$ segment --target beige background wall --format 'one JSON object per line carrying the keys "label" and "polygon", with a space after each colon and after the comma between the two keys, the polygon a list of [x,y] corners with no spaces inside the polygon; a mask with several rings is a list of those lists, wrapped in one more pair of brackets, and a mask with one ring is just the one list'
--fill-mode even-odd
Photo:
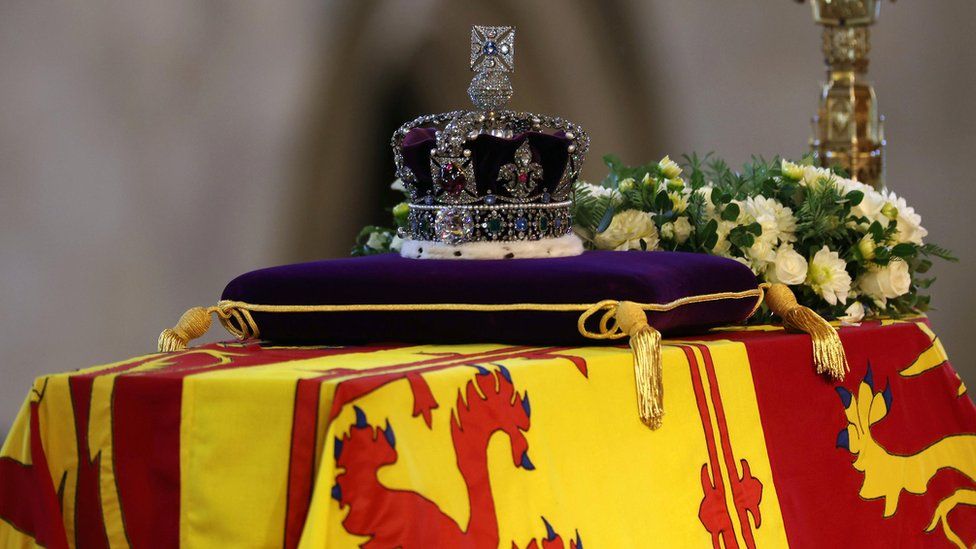
{"label": "beige background wall", "polygon": [[[382,218],[393,197],[385,189],[391,174],[387,137],[400,122],[416,115],[465,105],[467,37],[472,22],[519,26],[516,107],[564,114],[584,124],[595,138],[587,176],[602,177],[599,155],[613,150],[632,163],[692,150],[718,152],[739,163],[752,154],[803,153],[822,69],[818,34],[807,7],[785,0],[528,1],[450,2],[445,0],[234,2],[188,0],[66,3],[2,0],[0,8],[0,434],[8,427],[34,376],[121,359],[153,350],[156,335],[188,306],[215,301],[225,282],[242,271],[272,264],[345,254],[358,225]],[[969,333],[974,320],[972,213],[976,207],[976,34],[976,5],[971,0],[905,1],[885,6],[874,37],[871,72],[887,122],[889,184],[916,205],[933,240],[956,250],[961,264],[939,267],[932,318],[963,378],[976,383],[976,340]]]}

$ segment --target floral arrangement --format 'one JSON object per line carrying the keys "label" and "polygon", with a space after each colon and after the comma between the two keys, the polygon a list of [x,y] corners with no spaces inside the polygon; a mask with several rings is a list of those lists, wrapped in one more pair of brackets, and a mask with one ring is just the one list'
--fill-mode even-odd
{"label": "floral arrangement", "polygon": [[660,162],[634,167],[624,166],[615,156],[604,157],[610,172],[601,184],[577,183],[574,217],[577,232],[592,248],[622,250],[676,250],[725,256],[746,264],[762,280],[790,285],[800,302],[826,317],[854,323],[868,316],[899,316],[927,311],[930,297],[924,292],[935,279],[924,277],[934,258],[956,260],[948,250],[922,240],[928,235],[914,209],[893,192],[883,192],[833,171],[813,166],[809,159],[799,163],[776,159],[771,162],[755,158],[736,173],[722,159],[685,155],[683,167],[666,156]]}
{"label": "floral arrangement", "polygon": [[[770,162],[755,158],[737,173],[719,158],[685,155],[681,166],[666,156],[660,162],[628,167],[613,155],[603,158],[610,171],[601,184],[576,183],[573,212],[575,230],[591,249],[654,251],[665,250],[705,253],[732,258],[750,267],[760,280],[790,285],[800,302],[826,317],[854,324],[869,316],[901,316],[926,312],[930,300],[925,291],[935,279],[925,276],[935,258],[956,261],[950,251],[923,240],[928,234],[915,210],[893,192],[883,192],[845,177],[842,173],[813,166],[809,158],[797,163],[777,158]],[[400,244],[394,228],[368,226],[359,233],[352,255],[365,255],[397,250]],[[410,206],[404,202],[392,209],[395,226],[404,226]],[[769,320],[765,314],[755,317],[759,322]]]}

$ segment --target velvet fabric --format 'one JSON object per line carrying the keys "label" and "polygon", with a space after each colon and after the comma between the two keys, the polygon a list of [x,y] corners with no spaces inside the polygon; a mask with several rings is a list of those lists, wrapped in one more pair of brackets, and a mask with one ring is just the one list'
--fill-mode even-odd
{"label": "velvet fabric", "polygon": [[[754,289],[758,283],[749,268],[733,260],[708,255],[673,252],[642,252],[590,251],[574,257],[507,260],[413,260],[394,254],[320,261],[261,269],[239,276],[228,284],[221,298],[256,304],[294,305],[329,304],[478,303],[483,304],[536,303],[594,303],[606,299],[662,304],[686,296]],[[460,343],[489,342],[551,345],[600,343],[580,336],[576,327],[578,312],[468,312],[462,311],[388,312],[252,313],[264,340],[286,343],[348,344],[377,342]],[[712,326],[743,321],[756,303],[754,298],[746,298],[688,305],[668,312],[648,314],[651,325],[666,334],[689,333]]]}
{"label": "velvet fabric", "polygon": [[[472,151],[472,159],[479,196],[485,196],[490,190],[494,195],[509,196],[509,192],[498,179],[498,173],[502,166],[513,162],[515,150],[528,139],[532,153],[532,160],[542,166],[543,178],[538,190],[553,193],[563,173],[569,158],[568,147],[571,142],[562,131],[551,134],[536,132],[524,132],[509,139],[483,134],[467,142],[465,146]],[[416,177],[419,195],[424,196],[433,191],[433,180],[430,167],[430,152],[436,144],[436,130],[432,128],[416,128],[407,133],[402,143],[404,163]]]}

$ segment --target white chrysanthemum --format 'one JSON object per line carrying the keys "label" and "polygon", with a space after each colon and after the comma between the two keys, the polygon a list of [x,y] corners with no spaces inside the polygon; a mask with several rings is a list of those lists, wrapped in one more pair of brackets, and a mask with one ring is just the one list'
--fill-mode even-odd
{"label": "white chrysanthemum", "polygon": [[830,250],[826,245],[814,255],[809,262],[806,283],[810,287],[826,301],[830,304],[845,303],[851,288],[851,278],[846,269],[846,262],[840,258],[838,253]]}
{"label": "white chrysanthemum", "polygon": [[877,245],[870,233],[863,236],[858,242],[856,246],[862,258],[867,261],[873,260],[875,258]]}
{"label": "white chrysanthemum", "polygon": [[813,188],[819,188],[825,180],[829,181],[835,177],[832,172],[826,169],[813,166],[803,166],[804,174],[800,184],[806,186]]}
{"label": "white chrysanthemum", "polygon": [[805,174],[804,167],[805,166],[791,162],[784,159],[781,162],[781,170],[784,175],[795,180],[802,180]]}
{"label": "white chrysanthemum", "polygon": [[670,159],[669,156],[665,156],[658,164],[660,170],[665,179],[675,179],[683,172],[679,165]]}
{"label": "white chrysanthemum", "polygon": [[803,283],[807,276],[808,264],[807,260],[800,254],[789,244],[784,244],[778,248],[775,255],[772,268],[767,269],[766,274],[766,279],[770,282],[776,282],[788,285],[795,285]]}
{"label": "white chrysanthemum", "polygon": [[895,237],[898,243],[913,243],[919,245],[923,244],[923,239],[928,235],[928,231],[921,226],[921,218],[903,197],[898,197],[894,192],[890,192],[887,197],[888,201],[897,209],[897,216],[896,221],[897,230]]}
{"label": "white chrysanthemum", "polygon": [[792,242],[796,240],[796,220],[791,209],[783,205],[774,199],[760,196],[754,196],[742,201],[736,201],[740,208],[739,223],[744,224],[757,222],[761,225],[763,232],[760,237],[774,245],[779,241],[784,242]]}
{"label": "white chrysanthemum", "polygon": [[601,249],[611,249],[621,251],[635,249],[642,249],[641,240],[648,251],[656,249],[659,243],[659,238],[656,226],[653,221],[653,215],[636,209],[631,209],[615,214],[606,230],[596,235],[593,240],[597,247]]}
{"label": "white chrysanthemum", "polygon": [[577,182],[578,186],[586,189],[589,193],[589,195],[595,198],[599,198],[612,197],[614,205],[622,202],[622,198],[618,192],[613,189],[589,183],[590,182]]}
{"label": "white chrysanthemum", "polygon": [[672,209],[677,213],[682,213],[687,210],[690,193],[681,191],[673,191],[667,192],[672,204]]}

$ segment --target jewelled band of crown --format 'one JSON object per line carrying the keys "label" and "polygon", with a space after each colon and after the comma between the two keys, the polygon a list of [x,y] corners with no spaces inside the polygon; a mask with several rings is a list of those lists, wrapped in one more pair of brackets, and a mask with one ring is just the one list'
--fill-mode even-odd
{"label": "jewelled band of crown", "polygon": [[516,241],[537,240],[560,237],[572,233],[572,217],[570,211],[570,200],[556,203],[541,204],[485,206],[441,206],[411,205],[407,225],[404,229],[402,237],[411,240],[442,242],[455,245],[471,242]]}

